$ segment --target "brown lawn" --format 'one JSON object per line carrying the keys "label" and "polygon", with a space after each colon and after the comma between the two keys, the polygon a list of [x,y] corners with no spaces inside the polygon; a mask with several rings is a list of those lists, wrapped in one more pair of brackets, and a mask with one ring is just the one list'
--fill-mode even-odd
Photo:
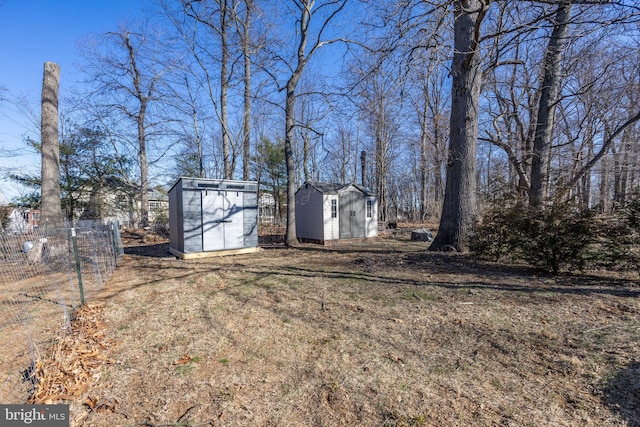
{"label": "brown lawn", "polygon": [[[91,381],[71,402],[72,424],[87,426],[635,426],[640,426],[640,290],[639,281],[605,274],[548,276],[532,270],[477,262],[463,255],[426,253],[427,243],[412,242],[403,236],[364,243],[350,243],[331,246],[303,245],[295,249],[273,246],[252,254],[184,261],[168,255],[166,241],[129,243],[126,258],[102,293],[101,299],[90,304],[90,320],[77,317],[74,342],[86,349]],[[83,355],[66,359],[78,361]]]}

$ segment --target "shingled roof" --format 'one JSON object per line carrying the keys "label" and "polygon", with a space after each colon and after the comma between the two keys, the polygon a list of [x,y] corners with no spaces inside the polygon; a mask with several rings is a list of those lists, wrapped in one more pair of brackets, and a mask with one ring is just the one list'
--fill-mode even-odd
{"label": "shingled roof", "polygon": [[306,181],[301,188],[306,186],[310,186],[314,188],[318,191],[324,194],[338,194],[340,191],[349,186],[352,185],[367,196],[373,196],[374,193],[367,189],[361,186],[356,184],[342,183],[331,183],[312,181]]}

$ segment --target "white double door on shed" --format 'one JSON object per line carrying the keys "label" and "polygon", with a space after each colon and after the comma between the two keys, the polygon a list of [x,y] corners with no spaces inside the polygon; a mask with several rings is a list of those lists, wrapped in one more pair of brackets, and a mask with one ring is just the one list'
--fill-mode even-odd
{"label": "white double door on shed", "polygon": [[365,209],[364,196],[360,193],[352,191],[346,191],[339,196],[340,212],[339,233],[340,239],[361,238],[365,238]]}
{"label": "white double door on shed", "polygon": [[244,235],[243,192],[221,190],[207,190],[202,193],[203,251],[211,251],[242,248],[244,244]]}

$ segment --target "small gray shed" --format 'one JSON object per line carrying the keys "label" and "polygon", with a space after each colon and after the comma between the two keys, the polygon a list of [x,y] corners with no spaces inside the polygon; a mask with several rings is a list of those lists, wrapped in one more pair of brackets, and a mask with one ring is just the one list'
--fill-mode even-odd
{"label": "small gray shed", "polygon": [[257,221],[258,211],[257,182],[251,181],[218,180],[180,177],[169,192],[170,252],[181,258],[193,258],[207,256],[252,252],[258,250],[258,238]]}
{"label": "small gray shed", "polygon": [[295,196],[296,206],[296,231],[298,238],[302,241],[309,241],[322,243],[342,239],[361,239],[377,237],[377,198],[372,192],[356,184],[342,184],[307,181],[297,191]]}

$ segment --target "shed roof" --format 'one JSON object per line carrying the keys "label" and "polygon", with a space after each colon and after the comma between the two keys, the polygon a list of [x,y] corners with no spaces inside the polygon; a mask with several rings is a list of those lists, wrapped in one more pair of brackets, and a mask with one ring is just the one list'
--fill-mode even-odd
{"label": "shed roof", "polygon": [[306,188],[307,185],[314,188],[318,191],[324,194],[337,194],[341,191],[350,186],[352,186],[363,193],[368,196],[372,196],[375,194],[364,187],[356,184],[346,183],[329,183],[313,181],[308,181],[303,184],[301,188]]}

